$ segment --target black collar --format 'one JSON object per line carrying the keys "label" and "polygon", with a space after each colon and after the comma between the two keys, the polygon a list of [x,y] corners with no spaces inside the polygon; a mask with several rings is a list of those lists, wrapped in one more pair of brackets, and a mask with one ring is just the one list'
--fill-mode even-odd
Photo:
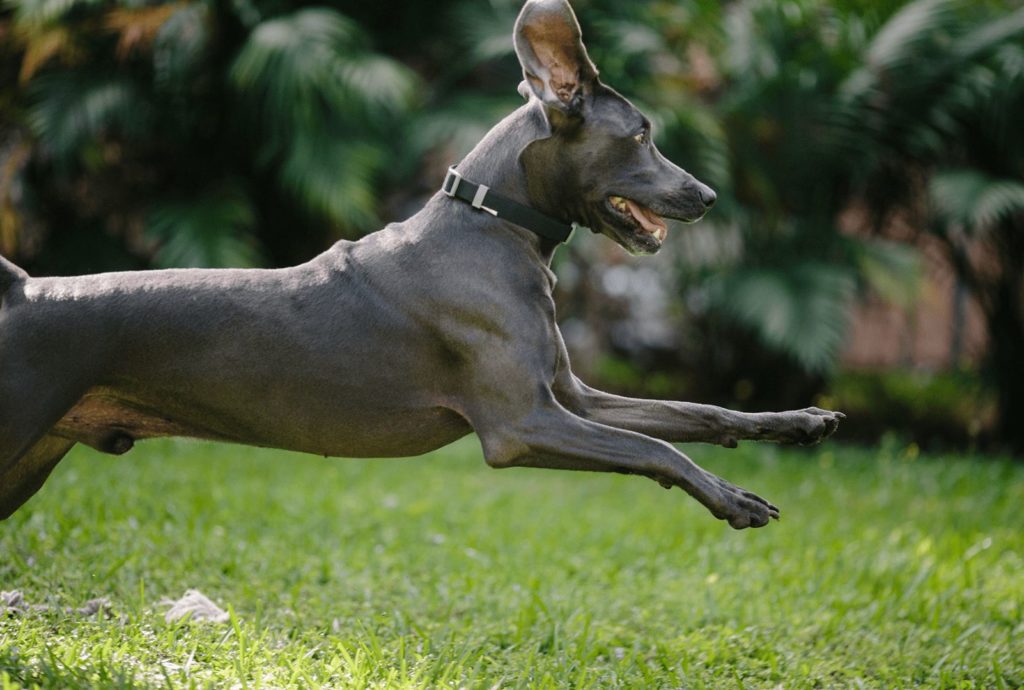
{"label": "black collar", "polygon": [[475,209],[486,212],[527,229],[542,237],[562,244],[569,238],[574,226],[563,223],[534,209],[514,201],[495,192],[485,185],[473,183],[461,176],[453,166],[449,168],[441,189],[447,196],[467,202]]}

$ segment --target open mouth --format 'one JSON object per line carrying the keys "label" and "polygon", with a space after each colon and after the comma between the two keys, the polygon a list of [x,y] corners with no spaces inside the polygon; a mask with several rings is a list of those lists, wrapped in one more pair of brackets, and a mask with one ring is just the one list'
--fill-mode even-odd
{"label": "open mouth", "polygon": [[608,197],[608,202],[617,215],[628,225],[634,229],[637,233],[652,236],[659,244],[663,242],[667,234],[667,226],[664,220],[651,210],[629,199],[613,195]]}

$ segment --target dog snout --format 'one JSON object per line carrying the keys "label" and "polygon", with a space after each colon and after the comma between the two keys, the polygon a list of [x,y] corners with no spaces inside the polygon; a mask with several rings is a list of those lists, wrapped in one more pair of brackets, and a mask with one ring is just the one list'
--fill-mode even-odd
{"label": "dog snout", "polygon": [[698,188],[698,195],[701,201],[708,210],[713,207],[717,199],[717,195],[711,188],[701,184]]}

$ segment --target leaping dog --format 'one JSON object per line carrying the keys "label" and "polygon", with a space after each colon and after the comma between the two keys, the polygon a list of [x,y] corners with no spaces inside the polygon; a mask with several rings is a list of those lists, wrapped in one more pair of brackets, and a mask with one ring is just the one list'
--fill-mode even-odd
{"label": "leaping dog", "polygon": [[575,377],[555,317],[551,258],[574,222],[605,235],[633,254],[654,254],[666,239],[665,218],[698,221],[715,201],[715,192],[660,155],[651,138],[650,122],[629,101],[601,82],[581,40],[579,24],[566,0],[527,0],[514,27],[514,44],[525,78],[519,89],[528,100],[487,134],[419,213],[354,242],[339,242],[307,263],[285,269],[191,269],[112,273],[77,277],[32,277],[0,257],[0,518],[8,517],[40,488],[56,464],[76,442],[110,453],[126,453],[139,438],[187,436],[335,456],[378,457],[419,455],[475,431],[491,468],[527,467],[629,473],[681,488],[734,528],[761,527],[780,514],[773,504],[702,469],[669,442],[704,442],[732,446],[740,439],[812,443],[831,435],[843,414],[815,408],[777,413],[742,413],[702,404],[625,398],[595,390]]}

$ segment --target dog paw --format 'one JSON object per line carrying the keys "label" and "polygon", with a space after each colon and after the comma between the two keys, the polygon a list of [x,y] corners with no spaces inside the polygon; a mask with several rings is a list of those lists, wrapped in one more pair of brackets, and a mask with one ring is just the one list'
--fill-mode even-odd
{"label": "dog paw", "polygon": [[708,506],[714,516],[727,522],[734,529],[756,528],[765,526],[773,519],[778,520],[780,516],[779,508],[757,495],[734,485],[729,482],[718,477],[713,477],[719,494],[713,506]]}
{"label": "dog paw", "polygon": [[809,446],[819,443],[833,434],[838,427],[841,420],[845,418],[844,413],[813,407],[809,407],[801,410],[774,413],[767,432],[767,440]]}

